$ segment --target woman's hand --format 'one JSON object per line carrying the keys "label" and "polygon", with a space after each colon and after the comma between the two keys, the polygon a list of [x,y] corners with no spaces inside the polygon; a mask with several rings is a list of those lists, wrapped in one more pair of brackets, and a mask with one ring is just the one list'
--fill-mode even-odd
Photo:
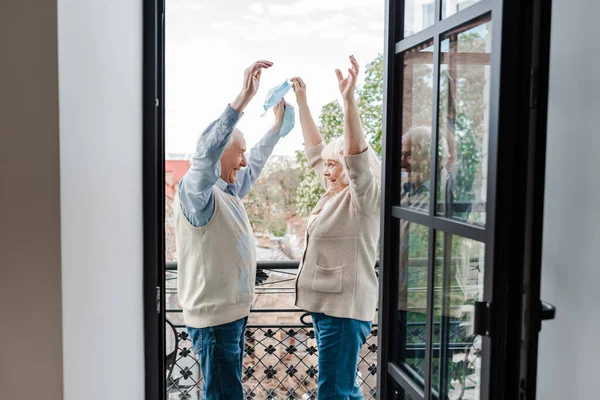
{"label": "woman's hand", "polygon": [[361,123],[357,104],[354,98],[354,94],[359,70],[359,66],[354,56],[350,56],[351,68],[348,69],[348,76],[344,78],[340,70],[336,70],[339,86],[344,102],[344,156],[353,155],[361,153],[368,148]]}
{"label": "woman's hand", "polygon": [[358,63],[352,54],[349,58],[351,63],[351,68],[348,69],[348,76],[344,78],[340,70],[336,68],[335,72],[338,79],[339,86],[340,92],[344,100],[350,100],[354,98],[354,95],[357,79],[359,72],[359,67]]}
{"label": "woman's hand", "polygon": [[299,110],[299,117],[303,135],[305,146],[310,147],[319,144],[323,139],[311,114],[307,101],[306,90],[306,86],[303,80],[299,77],[295,77],[290,79],[292,83],[292,87],[295,93]]}
{"label": "woman's hand", "polygon": [[297,101],[300,105],[300,103],[304,103],[307,101],[306,92],[306,85],[301,78],[297,77],[296,77],[289,79],[292,83],[292,87],[296,96]]}

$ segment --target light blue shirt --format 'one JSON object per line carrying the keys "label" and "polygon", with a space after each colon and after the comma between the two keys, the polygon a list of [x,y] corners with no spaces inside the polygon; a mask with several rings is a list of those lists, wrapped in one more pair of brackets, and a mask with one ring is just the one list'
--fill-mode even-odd
{"label": "light blue shirt", "polygon": [[280,132],[281,136],[276,132],[268,131],[261,139],[246,155],[247,167],[239,171],[233,184],[228,184],[220,178],[221,169],[220,164],[220,159],[231,137],[235,126],[243,114],[228,106],[220,117],[209,125],[197,142],[197,148],[189,170],[183,177],[179,184],[179,196],[183,213],[191,224],[197,228],[206,225],[212,217],[214,210],[214,196],[213,192],[215,186],[219,189],[241,198],[248,194],[253,184],[257,180],[280,137],[285,136],[288,132]]}

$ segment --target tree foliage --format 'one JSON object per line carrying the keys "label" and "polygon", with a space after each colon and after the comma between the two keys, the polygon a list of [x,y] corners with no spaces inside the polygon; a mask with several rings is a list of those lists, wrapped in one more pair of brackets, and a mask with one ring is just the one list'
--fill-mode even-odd
{"label": "tree foliage", "polygon": [[[487,152],[485,138],[488,132],[488,122],[486,118],[487,102],[483,101],[489,76],[486,78],[486,67],[489,75],[489,67],[473,64],[459,64],[453,74],[445,64],[441,69],[440,102],[440,118],[439,123],[441,131],[447,130],[453,133],[456,141],[456,154],[457,158],[452,171],[453,180],[452,191],[455,204],[475,204],[481,201],[484,171],[483,170]],[[462,33],[458,38],[457,49],[459,53],[486,53],[486,40],[477,33]],[[483,222],[481,213],[470,210],[462,211],[454,212],[453,217],[472,222]],[[450,98],[455,108],[454,119],[448,112],[448,106]],[[455,94],[449,89],[453,83]],[[443,201],[443,192],[441,198]]]}
{"label": "tree foliage", "polygon": [[260,177],[255,183],[252,190],[243,200],[254,231],[262,233],[272,234],[276,236],[283,236],[286,232],[286,221],[296,214],[297,193],[300,183],[301,169],[290,160],[284,159],[272,159],[265,167]]}

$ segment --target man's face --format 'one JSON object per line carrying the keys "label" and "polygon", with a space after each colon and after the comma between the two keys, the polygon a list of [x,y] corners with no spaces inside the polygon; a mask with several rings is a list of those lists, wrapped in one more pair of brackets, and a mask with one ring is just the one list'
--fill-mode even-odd
{"label": "man's face", "polygon": [[407,172],[410,182],[416,184],[420,184],[430,179],[430,142],[428,137],[417,137],[417,139],[409,137],[405,137],[402,139],[401,162],[401,167],[403,171]]}
{"label": "man's face", "polygon": [[221,158],[221,178],[229,184],[234,183],[238,172],[241,168],[247,166],[247,162],[245,157],[246,147],[246,143],[243,135],[239,134],[233,138],[233,140],[231,144],[224,152]]}
{"label": "man's face", "polygon": [[404,171],[409,172],[411,171],[412,157],[412,155],[411,140],[403,138],[402,140],[401,159],[401,167]]}

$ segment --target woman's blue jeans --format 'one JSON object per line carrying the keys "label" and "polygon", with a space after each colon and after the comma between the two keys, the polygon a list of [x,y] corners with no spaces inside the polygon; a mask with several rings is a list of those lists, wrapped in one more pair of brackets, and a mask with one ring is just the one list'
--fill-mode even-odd
{"label": "woman's blue jeans", "polygon": [[364,399],[363,394],[357,382],[357,367],[360,351],[370,333],[372,323],[353,319],[332,317],[321,313],[311,313],[319,351],[318,370],[319,375],[318,382],[318,400],[335,400]]}

